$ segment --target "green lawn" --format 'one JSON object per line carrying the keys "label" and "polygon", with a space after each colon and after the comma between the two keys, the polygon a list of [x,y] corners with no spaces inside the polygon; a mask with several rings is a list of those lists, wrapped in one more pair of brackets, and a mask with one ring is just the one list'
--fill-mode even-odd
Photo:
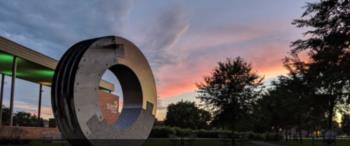
{"label": "green lawn", "polygon": [[[350,139],[338,139],[335,144],[329,145],[322,142],[322,140],[315,140],[314,146],[350,146]],[[307,140],[303,140],[303,141],[302,145],[301,143],[297,141],[282,142],[278,142],[276,143],[275,141],[275,144],[277,144],[285,146],[312,146],[312,140],[308,139]]]}
{"label": "green lawn", "polygon": [[[145,146],[231,146],[231,141],[229,140],[209,139],[204,139],[186,140],[182,142],[180,140],[160,139],[151,139],[147,141],[146,141],[144,145]],[[33,146],[68,146],[70,145],[66,142],[62,142],[62,141],[58,142],[56,141],[51,143],[47,143],[40,141],[32,141],[28,144],[16,145],[12,145],[8,144],[5,146],[24,146],[28,145]],[[276,144],[283,146],[312,146],[312,141],[310,140],[304,140],[302,144],[296,141],[282,142],[266,142]],[[350,146],[350,139],[346,140],[337,140],[337,144],[329,145],[322,143],[322,141],[316,141],[313,146]],[[247,141],[245,142],[237,142],[237,146],[258,146],[260,145],[255,145]]]}
{"label": "green lawn", "polygon": [[[162,139],[148,139],[143,146],[232,146],[231,144],[231,140],[209,139],[204,139],[186,140],[181,142],[180,140]],[[55,141],[51,143],[47,143],[40,141],[32,141],[27,144],[18,145],[8,144],[6,146],[53,146],[69,146],[69,144],[67,142],[63,141]],[[257,145],[251,144],[251,143],[247,141],[245,142],[237,142],[237,145],[235,146],[259,146]]]}
{"label": "green lawn", "polygon": [[[146,146],[232,146],[231,140],[229,139],[225,140],[217,139],[198,139],[186,140],[182,142],[179,140],[160,139],[150,139],[143,145]],[[236,144],[236,146],[257,146],[247,141],[241,142],[243,141],[238,141]]]}
{"label": "green lawn", "polygon": [[[211,139],[203,139],[185,140],[181,142],[180,140],[164,139],[150,139],[145,142],[144,146],[231,146],[231,140]],[[27,145],[34,146],[69,146],[68,142],[62,141],[55,141],[51,143],[49,143],[41,141],[32,141],[28,144],[27,144],[17,145],[19,144],[13,145],[8,144],[5,146],[29,146]],[[310,140],[303,140],[303,142],[301,145],[298,141],[280,142],[266,142],[268,143],[275,144],[283,146],[312,146],[312,141]],[[337,143],[335,144],[330,145],[324,144],[321,140],[315,141],[314,146],[350,146],[350,139],[345,139],[347,140],[337,140]],[[264,146],[262,145],[257,145],[253,144],[248,141],[244,141],[246,142],[237,142],[236,146]]]}

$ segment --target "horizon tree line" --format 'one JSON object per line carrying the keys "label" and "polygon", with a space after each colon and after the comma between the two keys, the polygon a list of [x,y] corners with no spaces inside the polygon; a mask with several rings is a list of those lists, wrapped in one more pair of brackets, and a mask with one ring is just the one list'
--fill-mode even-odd
{"label": "horizon tree line", "polygon": [[[276,79],[266,88],[263,84],[263,78],[252,71],[252,66],[240,57],[230,58],[223,62],[219,62],[217,66],[213,71],[210,76],[204,77],[204,81],[197,85],[199,95],[198,97],[210,110],[213,117],[210,121],[212,126],[218,128],[227,128],[233,131],[243,129],[240,125],[244,121],[248,121],[253,124],[245,126],[245,130],[250,130],[260,132],[264,132],[268,131],[279,132],[283,131],[287,136],[292,128],[298,131],[300,138],[302,130],[312,132],[322,130],[326,133],[334,133],[337,125],[342,124],[344,132],[349,134],[349,113],[350,95],[350,0],[321,0],[317,2],[307,3],[304,12],[300,18],[294,20],[292,24],[299,28],[306,30],[303,37],[291,43],[291,50],[282,61],[285,67],[288,71],[288,74],[280,76]],[[336,111],[343,113],[343,118],[342,123],[335,123]]]}

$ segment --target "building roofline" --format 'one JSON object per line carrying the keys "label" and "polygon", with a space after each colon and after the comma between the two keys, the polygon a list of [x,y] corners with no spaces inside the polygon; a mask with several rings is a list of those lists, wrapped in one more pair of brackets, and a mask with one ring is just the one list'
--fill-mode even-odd
{"label": "building roofline", "polygon": [[[44,67],[51,68],[49,69],[55,70],[57,66],[58,62],[57,60],[48,56],[33,50],[29,48],[1,36],[0,37],[0,51],[2,51],[21,58],[26,60],[43,66]],[[105,89],[109,90],[113,92],[115,89],[115,88],[114,84],[104,80],[101,80],[100,85],[103,89]]]}
{"label": "building roofline", "polygon": [[0,50],[5,52],[32,62],[49,68],[54,70],[56,68],[57,64],[57,60],[38,52],[31,49],[1,36],[0,37]]}

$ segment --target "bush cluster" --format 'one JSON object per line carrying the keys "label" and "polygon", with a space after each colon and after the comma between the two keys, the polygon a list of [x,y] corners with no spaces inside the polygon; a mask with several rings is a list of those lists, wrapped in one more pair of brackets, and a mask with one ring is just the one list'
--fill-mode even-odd
{"label": "bush cluster", "polygon": [[232,133],[231,131],[223,130],[195,130],[194,132],[196,135],[196,137],[201,138],[228,138],[232,137],[232,135],[231,137]]}
{"label": "bush cluster", "polygon": [[[232,136],[232,132],[228,130],[203,130],[205,129],[197,130],[185,129],[174,127],[160,126],[162,127],[154,127],[150,135],[151,138],[172,138],[176,137],[197,138],[231,138]],[[283,140],[283,135],[282,135],[278,133],[264,133],[244,132],[235,132],[234,134],[235,138],[245,140],[252,140],[273,141],[279,141]]]}
{"label": "bush cluster", "polygon": [[174,127],[160,126],[162,127],[154,127],[151,132],[150,137],[155,138],[163,138],[180,137],[195,137],[195,133],[194,131],[190,129],[186,129],[182,128]]}
{"label": "bush cluster", "polygon": [[170,127],[154,127],[151,132],[150,135],[150,137],[155,138],[168,138],[172,136],[176,135],[176,132],[174,128]]}

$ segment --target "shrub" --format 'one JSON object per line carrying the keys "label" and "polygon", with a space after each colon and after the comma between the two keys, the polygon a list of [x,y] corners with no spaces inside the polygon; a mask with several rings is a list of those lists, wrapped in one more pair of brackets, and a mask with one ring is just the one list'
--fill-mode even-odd
{"label": "shrub", "polygon": [[189,129],[184,129],[176,127],[175,128],[174,127],[175,131],[177,137],[195,137],[195,132],[194,134],[193,130]]}
{"label": "shrub", "polygon": [[171,136],[172,135],[176,135],[176,132],[174,128],[168,127],[154,127],[151,132],[150,137],[155,138],[167,138]]}
{"label": "shrub", "polygon": [[246,137],[247,135],[247,139],[252,140],[265,140],[265,134],[260,133],[248,132],[247,133]]}
{"label": "shrub", "polygon": [[279,141],[283,140],[283,135],[282,135],[278,133],[266,133],[265,136],[265,141]]}
{"label": "shrub", "polygon": [[197,130],[196,133],[197,137],[200,138],[218,138],[218,133],[217,131],[209,130]]}
{"label": "shrub", "polygon": [[195,132],[198,138],[230,138],[232,133],[230,132],[232,131],[222,130],[205,130],[201,129],[203,130],[196,130]]}
{"label": "shrub", "polygon": [[233,136],[238,137],[238,133],[234,133],[234,135],[232,135],[232,132],[227,130],[217,130],[218,136],[218,138],[231,138]]}
{"label": "shrub", "polygon": [[[183,138],[184,137],[190,137],[195,138],[193,137],[202,138],[231,138],[232,136],[232,132],[228,130],[203,130],[205,129],[197,130],[186,129],[175,127],[171,127],[163,126],[159,127],[157,126],[152,129],[150,136],[152,138],[162,138],[179,137]],[[248,140],[269,141],[279,141],[283,140],[283,135],[282,135],[278,133],[264,133],[244,132],[235,132],[233,136],[237,139],[242,140]]]}

